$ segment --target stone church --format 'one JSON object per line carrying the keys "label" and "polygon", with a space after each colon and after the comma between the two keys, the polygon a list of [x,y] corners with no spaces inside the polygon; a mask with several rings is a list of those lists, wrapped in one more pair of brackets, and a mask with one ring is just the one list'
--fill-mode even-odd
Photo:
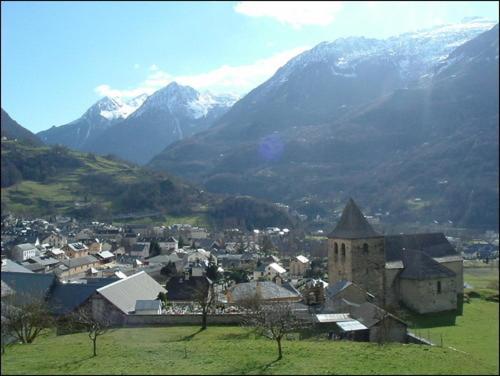
{"label": "stone church", "polygon": [[378,305],[385,307],[403,305],[418,313],[426,313],[453,310],[461,307],[463,296],[463,265],[462,258],[442,233],[429,233],[390,235],[382,235],[376,232],[368,222],[354,201],[350,198],[337,225],[328,237],[328,271],[330,286],[339,286],[348,281],[366,291]]}

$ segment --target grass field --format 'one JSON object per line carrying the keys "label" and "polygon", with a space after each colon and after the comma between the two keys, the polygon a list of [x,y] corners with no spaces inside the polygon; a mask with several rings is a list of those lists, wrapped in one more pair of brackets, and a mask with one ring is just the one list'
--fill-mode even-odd
{"label": "grass field", "polygon": [[[466,304],[464,315],[458,319],[456,326],[430,328],[445,334],[445,344],[443,348],[418,345],[389,344],[381,346],[369,343],[337,342],[322,340],[291,340],[283,342],[284,358],[276,362],[276,344],[269,339],[256,337],[248,330],[237,327],[211,327],[200,333],[197,327],[130,328],[117,330],[104,336],[98,344],[98,354],[96,358],[91,357],[91,343],[85,334],[58,336],[49,334],[29,345],[13,345],[2,358],[2,374],[230,374],[498,374],[498,304],[477,299],[473,299],[471,304]],[[451,345],[455,350],[446,347]]]}

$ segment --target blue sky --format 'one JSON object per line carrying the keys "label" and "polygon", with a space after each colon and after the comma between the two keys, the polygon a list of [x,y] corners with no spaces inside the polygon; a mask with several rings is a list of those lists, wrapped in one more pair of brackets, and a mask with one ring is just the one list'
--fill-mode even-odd
{"label": "blue sky", "polygon": [[311,2],[305,3],[265,2],[1,2],[1,107],[22,125],[35,132],[74,120],[103,95],[117,95],[127,98],[143,92],[150,93],[174,80],[190,85],[199,90],[244,94],[267,79],[291,57],[323,41],[349,36],[386,37],[439,24],[459,22],[465,17],[476,16],[498,21],[498,2]]}

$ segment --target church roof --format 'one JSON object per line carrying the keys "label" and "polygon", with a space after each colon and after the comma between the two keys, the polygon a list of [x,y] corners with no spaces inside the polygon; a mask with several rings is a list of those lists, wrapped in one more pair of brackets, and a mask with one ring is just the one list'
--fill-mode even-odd
{"label": "church roof", "polygon": [[450,256],[458,256],[458,253],[445,237],[443,233],[421,233],[419,234],[386,235],[384,238],[384,245],[386,258],[386,262],[398,261],[402,260],[402,249],[417,249],[422,251],[432,258],[440,258]]}
{"label": "church roof", "polygon": [[420,280],[436,278],[447,278],[456,276],[456,273],[445,267],[430,257],[430,256],[423,252],[418,250],[403,250],[402,254],[404,269],[400,276],[403,279],[413,279]]}
{"label": "church roof", "polygon": [[368,222],[352,198],[350,198],[342,213],[341,217],[334,230],[329,235],[330,238],[337,238],[352,239],[374,237],[382,236],[376,232]]}

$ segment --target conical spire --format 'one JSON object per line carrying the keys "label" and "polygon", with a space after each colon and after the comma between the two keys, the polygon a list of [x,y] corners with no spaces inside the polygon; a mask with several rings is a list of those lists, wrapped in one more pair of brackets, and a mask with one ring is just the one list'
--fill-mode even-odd
{"label": "conical spire", "polygon": [[375,237],[382,236],[374,231],[352,198],[350,198],[344,209],[341,217],[334,230],[329,235],[330,238],[338,238],[351,239]]}

